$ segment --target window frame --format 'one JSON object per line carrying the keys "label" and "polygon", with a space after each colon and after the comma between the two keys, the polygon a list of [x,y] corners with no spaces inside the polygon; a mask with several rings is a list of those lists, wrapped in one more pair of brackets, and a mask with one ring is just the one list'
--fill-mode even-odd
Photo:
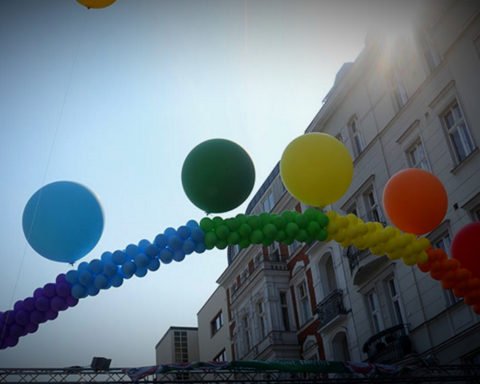
{"label": "window frame", "polygon": [[290,313],[288,303],[288,292],[289,291],[285,290],[283,291],[279,291],[279,297],[280,307],[282,319],[282,324],[285,332],[286,331],[291,331],[291,326]]}
{"label": "window frame", "polygon": [[366,147],[366,143],[362,133],[359,128],[358,118],[355,114],[349,120],[347,124],[348,133],[350,140],[354,158],[356,158],[363,152]]}
{"label": "window frame", "polygon": [[266,337],[267,333],[267,325],[266,318],[265,303],[262,298],[256,302],[255,307],[258,320],[259,330],[259,340],[263,340]]}
{"label": "window frame", "polygon": [[395,66],[390,69],[389,74],[389,80],[391,88],[392,96],[393,101],[397,112],[399,112],[408,102],[409,98],[408,93],[402,80],[398,72],[398,70]]}
{"label": "window frame", "polygon": [[[451,234],[448,220],[436,228],[436,229],[429,237],[430,242],[433,247],[443,249],[449,258],[451,258],[450,252],[449,252],[452,240]],[[447,308],[454,305],[464,299],[455,296],[452,289],[445,289],[440,286],[443,292],[444,297]]]}
{"label": "window frame", "polygon": [[213,359],[214,362],[226,362],[227,360],[226,350],[224,347]]}
{"label": "window frame", "polygon": [[[439,116],[447,137],[448,142],[454,158],[454,161],[456,165],[460,164],[468,158],[474,152],[477,147],[472,135],[463,109],[456,95],[451,102],[443,109]],[[459,135],[461,148],[464,153],[463,155],[459,152],[459,148],[451,132],[460,130],[459,126],[463,126],[463,130]],[[453,123],[450,127],[447,116],[452,116],[453,120]],[[455,111],[459,112],[461,116],[456,116]],[[469,141],[469,145],[465,143]]]}
{"label": "window frame", "polygon": [[[386,297],[388,298],[389,309],[391,313],[391,325],[393,326],[407,323],[406,322],[406,318],[401,296],[395,276],[391,275],[385,279],[384,278],[385,292],[387,293]],[[393,288],[395,292],[392,292],[392,286]]]}
{"label": "window frame", "polygon": [[381,313],[381,309],[379,297],[376,288],[372,288],[372,289],[368,291],[365,295],[366,300],[370,315],[370,320],[374,334],[381,332],[384,328],[384,324],[383,317]]}
{"label": "window frame", "polygon": [[299,314],[300,326],[304,325],[312,318],[312,314],[309,295],[307,282],[304,278],[301,282],[296,285],[296,290],[297,302],[299,310]]}
{"label": "window frame", "polygon": [[[415,168],[422,169],[428,171],[432,171],[428,160],[426,151],[421,138],[417,137],[406,149],[405,152],[407,159],[407,163],[410,168]],[[422,153],[423,157],[419,160],[416,160],[413,154],[417,148],[421,148]]]}
{"label": "window frame", "polygon": [[218,333],[223,326],[224,325],[223,312],[221,309],[210,322],[211,337]]}

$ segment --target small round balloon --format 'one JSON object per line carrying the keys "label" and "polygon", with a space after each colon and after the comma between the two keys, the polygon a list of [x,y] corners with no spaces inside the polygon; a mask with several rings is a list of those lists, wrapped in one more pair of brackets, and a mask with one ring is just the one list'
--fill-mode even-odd
{"label": "small round balloon", "polygon": [[451,249],[452,257],[458,260],[462,266],[470,271],[474,277],[480,278],[480,222],[473,222],[463,227],[455,236],[452,242]]}
{"label": "small round balloon", "polygon": [[280,172],[282,180],[287,190],[297,199],[303,203],[311,206],[320,207],[330,204],[341,198],[351,184],[353,173],[353,162],[347,148],[333,136],[323,133],[307,133],[293,140],[284,151],[280,163]]}
{"label": "small round balloon", "polygon": [[255,178],[255,172],[253,163],[247,152],[240,145],[225,139],[212,139],[199,144],[189,153],[184,162],[181,175],[183,188],[187,196],[194,205],[208,213],[220,213],[229,211],[237,207],[245,201],[253,189]]}
{"label": "small round balloon", "polygon": [[442,222],[447,211],[448,205],[448,199],[446,191],[440,180],[433,174],[424,170],[415,168],[410,168],[399,171],[391,177],[385,186],[383,194],[383,203],[385,211],[392,223],[397,227],[403,231],[419,235],[427,233],[431,231]]}
{"label": "small round balloon", "polygon": [[73,263],[84,256],[94,248],[101,236],[103,229],[103,213],[100,205],[94,194],[87,188],[77,183],[66,181],[59,181],[47,185],[38,190],[28,201],[23,213],[23,229],[26,239],[33,249],[45,258],[55,261]]}
{"label": "small round balloon", "polygon": [[107,7],[113,4],[116,0],[77,0],[78,2],[79,3],[88,8],[93,8],[98,9]]}

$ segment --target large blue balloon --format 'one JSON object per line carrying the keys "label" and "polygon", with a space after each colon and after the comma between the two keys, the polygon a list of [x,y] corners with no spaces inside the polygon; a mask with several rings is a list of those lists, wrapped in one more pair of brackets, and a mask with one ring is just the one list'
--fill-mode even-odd
{"label": "large blue balloon", "polygon": [[46,258],[55,261],[73,263],[87,254],[94,248],[101,236],[103,229],[103,213],[100,205],[94,194],[88,189],[77,183],[65,181],[50,183],[38,190],[27,203],[23,213],[23,229],[26,239],[33,249]]}

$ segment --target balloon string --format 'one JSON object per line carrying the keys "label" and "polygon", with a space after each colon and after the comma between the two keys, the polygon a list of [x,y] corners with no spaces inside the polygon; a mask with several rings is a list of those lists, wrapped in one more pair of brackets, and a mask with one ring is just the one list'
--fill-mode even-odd
{"label": "balloon string", "polygon": [[[80,40],[77,40],[74,51],[67,79],[67,84],[62,101],[51,144],[49,149],[45,169],[41,181],[41,185],[45,184],[53,155],[53,153],[63,118],[67,99],[70,92],[74,69],[78,60],[78,56],[80,44]],[[20,263],[10,298],[10,304],[12,306],[18,285],[21,273],[23,269],[27,251],[27,244],[25,243],[20,261]],[[41,190],[37,201],[35,207],[31,222],[27,231],[27,238],[31,236],[36,218],[41,199],[42,192]],[[6,331],[6,322],[5,322],[1,329],[0,336],[0,340],[4,339]],[[85,13],[80,23],[82,32],[86,25],[87,17]],[[81,36],[84,34],[80,33],[77,35]],[[10,314],[6,315],[8,319]]]}

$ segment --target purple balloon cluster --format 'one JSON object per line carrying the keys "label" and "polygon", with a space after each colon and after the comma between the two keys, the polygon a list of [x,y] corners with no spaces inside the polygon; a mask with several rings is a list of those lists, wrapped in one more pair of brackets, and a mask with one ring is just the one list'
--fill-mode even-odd
{"label": "purple balloon cluster", "polygon": [[18,342],[19,338],[30,333],[34,333],[38,328],[39,324],[56,318],[59,312],[74,306],[78,303],[78,299],[72,296],[71,291],[71,285],[67,282],[64,273],[57,276],[55,283],[46,283],[43,288],[37,288],[34,292],[33,296],[17,301],[14,305],[13,310],[8,310],[4,312],[0,312],[0,349],[15,346]]}
{"label": "purple balloon cluster", "polygon": [[196,221],[191,220],[185,225],[181,226],[177,229],[167,228],[163,234],[158,234],[152,243],[146,240],[141,240],[137,245],[133,244],[128,245],[125,250],[118,250],[114,252],[104,252],[99,259],[80,263],[77,269],[58,275],[55,283],[48,283],[42,288],[36,289],[32,297],[17,301],[13,309],[0,314],[0,349],[15,346],[18,342],[19,337],[35,332],[38,328],[39,324],[56,318],[59,312],[77,304],[79,299],[97,295],[99,291],[121,286],[124,280],[134,276],[141,277],[145,276],[148,271],[155,271],[159,269],[161,263],[167,264],[173,261],[181,262],[185,256],[194,252],[201,253],[205,251],[204,232]]}

